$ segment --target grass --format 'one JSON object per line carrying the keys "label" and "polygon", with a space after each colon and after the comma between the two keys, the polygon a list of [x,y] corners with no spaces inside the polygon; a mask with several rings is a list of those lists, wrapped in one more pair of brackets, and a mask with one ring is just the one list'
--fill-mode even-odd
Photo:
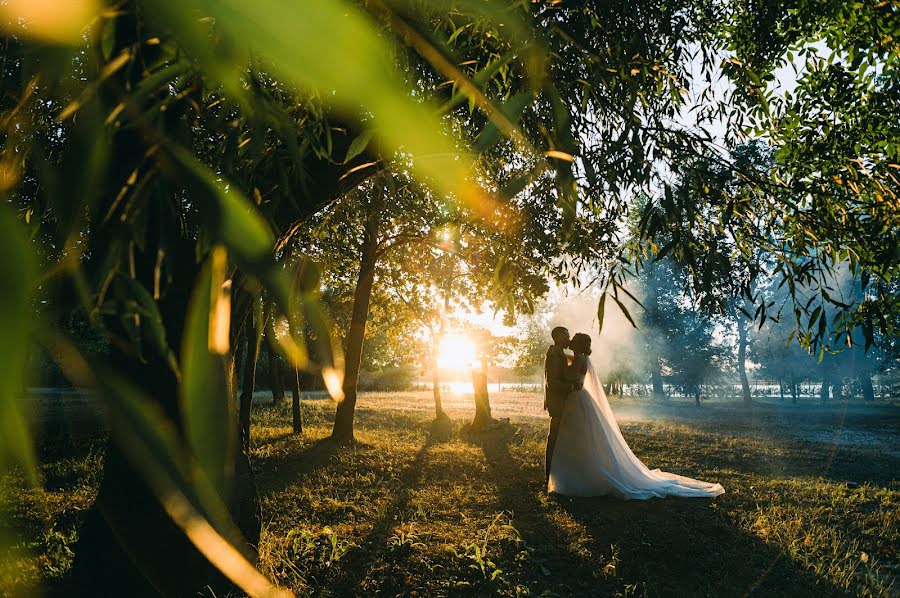
{"label": "grass", "polygon": [[[697,409],[686,404],[647,409],[641,401],[614,402],[625,435],[639,457],[652,466],[724,484],[727,494],[715,499],[673,499],[627,502],[605,498],[573,499],[544,495],[542,458],[546,421],[539,413],[540,397],[526,393],[504,393],[493,398],[494,414],[512,421],[486,433],[431,430],[428,393],[368,394],[361,397],[356,443],[338,446],[328,441],[333,404],[323,400],[304,402],[305,435],[291,436],[288,407],[259,409],[255,416],[253,456],[264,516],[260,566],[267,575],[301,595],[622,596],[846,595],[887,596],[898,594],[900,532],[897,435],[900,413],[895,407],[838,407],[718,404]],[[0,485],[9,503],[4,517],[26,531],[31,554],[0,574],[0,592],[61,574],[69,564],[67,548],[76,535],[80,512],[92,501],[101,459],[94,436],[77,445],[71,455],[48,455],[43,469],[48,489],[17,494],[13,479]],[[467,398],[445,397],[445,407],[459,423],[472,416]]]}

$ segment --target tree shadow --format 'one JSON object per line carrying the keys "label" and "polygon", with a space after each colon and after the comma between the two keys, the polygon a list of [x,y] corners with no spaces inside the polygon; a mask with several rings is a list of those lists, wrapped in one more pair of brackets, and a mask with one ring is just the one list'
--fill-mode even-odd
{"label": "tree shadow", "polygon": [[[420,485],[428,452],[432,446],[448,440],[448,436],[441,434],[429,434],[424,445],[419,449],[412,461],[398,476],[398,484],[395,495],[381,511],[365,539],[341,559],[341,565],[315,595],[340,596],[361,595],[360,586],[367,577],[372,567],[382,564],[401,576],[403,567],[409,556],[409,551],[395,550],[387,558],[388,541],[393,534],[393,530],[411,501],[416,489]],[[405,586],[402,578],[387,581],[399,591]],[[382,572],[383,575],[390,577],[390,572]]]}
{"label": "tree shadow", "polygon": [[[543,463],[536,464],[524,463],[511,455],[510,446],[519,432],[519,426],[505,425],[483,432],[470,432],[460,437],[465,441],[478,446],[484,454],[489,470],[489,478],[497,490],[497,507],[511,514],[512,522],[527,547],[531,566],[520,567],[517,576],[531,582],[539,591],[551,590],[551,595],[612,595],[611,588],[598,579],[599,564],[573,546],[571,533],[549,518],[549,502],[544,492]],[[506,563],[503,568],[511,571],[515,563]]]}
{"label": "tree shadow", "polygon": [[599,596],[631,591],[637,594],[698,596],[763,595],[843,595],[838,589],[808,572],[773,547],[737,528],[719,508],[718,499],[657,499],[646,501],[623,501],[607,497],[591,498],[570,498],[554,495],[542,499],[543,463],[524,463],[511,454],[510,445],[517,442],[518,427],[509,427],[484,434],[473,434],[466,440],[481,447],[490,465],[502,508],[515,514],[514,523],[540,565],[537,569],[544,574],[542,587],[565,596]]}
{"label": "tree shadow", "polygon": [[623,501],[607,497],[579,498],[554,497],[555,505],[588,531],[592,552],[610,555],[615,567],[615,575],[621,584],[641,588],[650,594],[725,596],[844,595],[836,588],[806,571],[777,549],[742,531],[717,512],[714,499],[667,498],[644,501]]}
{"label": "tree shadow", "polygon": [[[300,451],[289,451],[283,454],[278,454],[253,460],[259,488],[267,494],[274,494],[284,490],[297,482],[300,477],[305,476],[327,465],[344,444],[334,440],[330,437],[324,437],[311,443],[308,447]],[[284,439],[277,439],[273,442],[284,441]]]}

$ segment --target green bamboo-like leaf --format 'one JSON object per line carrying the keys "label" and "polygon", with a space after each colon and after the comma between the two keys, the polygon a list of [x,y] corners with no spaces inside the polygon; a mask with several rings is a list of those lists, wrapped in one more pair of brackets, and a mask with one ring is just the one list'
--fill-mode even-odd
{"label": "green bamboo-like leaf", "polygon": [[[529,93],[521,93],[514,96],[500,108],[500,111],[511,121],[515,124],[519,119],[526,106],[533,101],[533,94]],[[479,152],[483,152],[491,147],[499,141],[500,135],[500,131],[493,122],[489,122],[481,132],[475,142],[474,149]]]}
{"label": "green bamboo-like leaf", "polygon": [[347,151],[344,161],[345,164],[362,153],[368,146],[375,132],[370,129],[366,129],[352,141]]}
{"label": "green bamboo-like leaf", "polygon": [[607,292],[601,294],[598,305],[598,310],[597,314],[598,320],[598,332],[602,332],[604,322],[605,314],[605,305]]}
{"label": "green bamboo-like leaf", "polygon": [[[180,404],[184,422],[186,439],[199,467],[221,497],[227,497],[233,470],[233,457],[237,441],[237,428],[227,382],[226,357],[214,339],[223,335],[227,339],[227,324],[231,316],[227,304],[230,298],[222,295],[223,273],[228,260],[224,250],[220,247],[213,250],[213,254],[201,271],[189,308],[182,349],[182,377],[180,389]],[[225,326],[224,331],[213,329]]]}
{"label": "green bamboo-like leaf", "polygon": [[629,311],[619,299],[613,295],[612,297],[618,306],[620,310],[626,318],[631,324],[635,328],[637,328],[636,324],[631,315]]}
{"label": "green bamboo-like leaf", "polygon": [[[177,375],[179,371],[177,361],[173,352],[167,341],[165,329],[157,304],[143,286],[130,277],[118,272],[115,279],[127,288],[137,303],[136,308],[142,317],[141,321],[146,329],[148,338],[152,342],[157,353]],[[121,315],[122,311],[117,307],[115,313]]]}
{"label": "green bamboo-like leaf", "polygon": [[38,484],[37,462],[20,392],[23,387],[23,375],[31,330],[32,312],[31,298],[35,274],[35,258],[22,226],[18,225],[13,214],[4,207],[0,207],[0,253],[4,257],[0,262],[0,330],[2,334],[0,345],[0,472],[15,466],[20,466],[30,484]]}

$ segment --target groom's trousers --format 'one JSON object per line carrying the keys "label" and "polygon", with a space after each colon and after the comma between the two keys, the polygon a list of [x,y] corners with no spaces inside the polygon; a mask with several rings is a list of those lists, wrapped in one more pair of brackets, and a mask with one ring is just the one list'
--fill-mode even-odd
{"label": "groom's trousers", "polygon": [[561,420],[561,416],[557,416],[550,419],[550,426],[547,440],[545,458],[545,481],[549,483],[549,479],[551,468],[551,464],[553,453],[557,439]]}

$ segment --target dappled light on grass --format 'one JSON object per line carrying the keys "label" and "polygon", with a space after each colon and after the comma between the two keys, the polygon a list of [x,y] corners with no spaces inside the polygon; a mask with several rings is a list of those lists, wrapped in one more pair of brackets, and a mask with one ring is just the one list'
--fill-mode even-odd
{"label": "dappled light on grass", "polygon": [[[899,417],[890,409],[858,410],[845,418],[844,428],[879,439],[880,445],[832,443],[822,430],[836,426],[828,409],[806,412],[760,407],[754,415],[724,406],[632,412],[622,431],[641,459],[677,473],[716,477],[730,492],[714,500],[669,499],[645,501],[563,498],[543,495],[541,459],[546,422],[540,415],[538,393],[497,393],[497,415],[512,415],[513,424],[488,433],[432,438],[427,432],[432,413],[386,393],[362,395],[356,444],[347,445],[328,441],[333,403],[327,400],[304,401],[305,436],[291,435],[290,411],[262,407],[255,414],[252,449],[266,520],[260,546],[260,566],[265,576],[301,595],[390,595],[417,592],[421,595],[538,595],[547,589],[562,597],[623,594],[734,595],[753,590],[754,595],[890,595],[896,591],[897,569],[890,556],[899,539],[895,516],[900,495],[891,482],[897,456],[890,448]],[[65,549],[77,540],[79,520],[92,498],[103,460],[85,440],[71,438],[77,448],[53,447],[51,452],[74,456],[42,460],[47,491],[19,492],[8,478],[0,486],[12,506],[2,516],[27,530],[36,555],[23,557],[16,587],[63,575],[71,560]],[[470,415],[462,403],[449,411],[458,421]],[[407,393],[427,403],[428,393]],[[66,412],[66,419],[85,416]]]}
{"label": "dappled light on grass", "polygon": [[[330,404],[319,401],[305,403],[306,439],[289,438],[289,418],[272,409],[260,412],[254,432],[259,441],[254,450],[265,508],[274,515],[265,529],[261,563],[265,574],[302,594],[321,591],[322,595],[419,593],[423,595],[538,595],[546,589],[564,597],[621,594],[730,595],[753,591],[762,595],[889,595],[897,576],[887,559],[898,532],[891,520],[898,503],[898,492],[890,487],[891,454],[791,437],[791,433],[831,424],[790,412],[777,416],[778,425],[747,424],[739,411],[723,407],[662,411],[647,419],[648,412],[633,409],[622,431],[641,459],[680,474],[716,477],[733,492],[714,500],[672,499],[641,501],[548,497],[542,493],[541,453],[546,430],[533,393],[498,394],[496,404],[509,409],[521,403],[515,414],[495,409],[497,415],[513,415],[513,424],[498,431],[439,439],[428,436],[429,410],[417,410],[414,394],[427,404],[427,393],[411,393],[408,401],[386,393],[362,396],[356,445],[325,450]],[[877,431],[897,418],[876,410],[847,422],[856,429]],[[462,404],[450,411],[457,419],[470,416]],[[823,461],[834,452],[832,469],[823,473]],[[860,488],[848,489],[845,479],[856,479]]]}

